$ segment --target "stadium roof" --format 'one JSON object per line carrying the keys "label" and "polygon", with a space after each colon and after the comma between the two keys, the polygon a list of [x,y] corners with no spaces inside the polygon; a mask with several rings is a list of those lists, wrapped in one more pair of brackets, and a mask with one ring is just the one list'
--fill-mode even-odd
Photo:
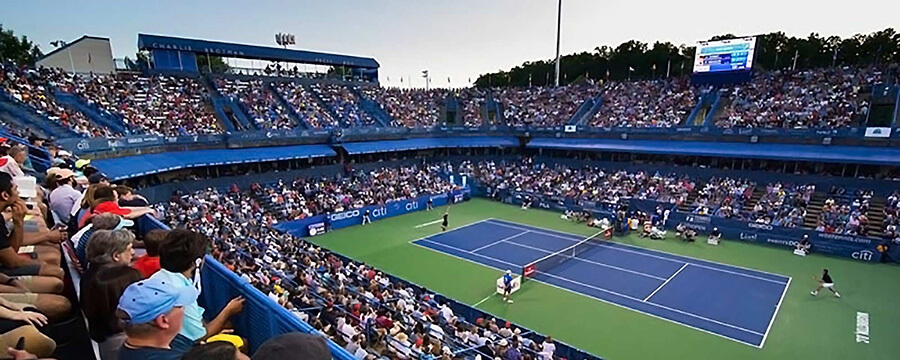
{"label": "stadium roof", "polygon": [[373,58],[334,54],[301,50],[294,50],[279,48],[195,39],[191,39],[149,34],[138,34],[138,48],[142,50],[151,50],[155,49],[184,51],[202,54],[211,54],[226,57],[273,61],[282,61],[333,66],[343,66],[375,69],[379,67],[379,63]]}
{"label": "stadium roof", "polygon": [[526,145],[530,148],[597,151],[681,155],[765,159],[789,161],[801,161],[839,163],[853,163],[877,165],[900,165],[900,148],[823,145],[786,144],[684,141],[595,139],[576,138],[578,139],[535,138]]}

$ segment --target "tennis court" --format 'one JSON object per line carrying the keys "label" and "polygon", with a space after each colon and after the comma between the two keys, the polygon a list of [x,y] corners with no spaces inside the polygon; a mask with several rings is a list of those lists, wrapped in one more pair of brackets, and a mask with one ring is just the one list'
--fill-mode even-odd
{"label": "tennis court", "polygon": [[510,270],[521,274],[524,267],[537,261],[536,270],[531,279],[619,306],[759,348],[763,347],[791,279],[785,276],[595,239],[584,242],[585,237],[497,219],[486,219],[442,233],[415,240],[417,245],[501,270]]}

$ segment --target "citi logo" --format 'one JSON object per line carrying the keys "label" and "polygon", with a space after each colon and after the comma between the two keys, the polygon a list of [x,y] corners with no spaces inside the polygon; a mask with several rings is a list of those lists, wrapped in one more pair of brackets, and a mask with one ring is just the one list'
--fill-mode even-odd
{"label": "citi logo", "polygon": [[860,251],[857,251],[852,253],[852,258],[854,259],[866,261],[871,261],[874,254],[872,251],[868,250],[864,250]]}

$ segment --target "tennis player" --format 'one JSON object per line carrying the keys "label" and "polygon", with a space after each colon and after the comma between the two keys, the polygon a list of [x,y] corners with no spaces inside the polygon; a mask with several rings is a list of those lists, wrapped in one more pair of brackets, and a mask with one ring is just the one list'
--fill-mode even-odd
{"label": "tennis player", "polygon": [[448,226],[449,206],[443,216],[443,219],[441,227],[442,228],[442,232],[447,230]]}
{"label": "tennis player", "polygon": [[821,279],[816,279],[819,284],[817,288],[811,292],[811,296],[817,296],[818,292],[823,288],[827,289],[833,293],[835,297],[840,298],[841,296],[834,287],[834,283],[832,279],[829,274],[828,269],[823,269],[823,273]]}
{"label": "tennis player", "polygon": [[504,292],[503,296],[504,300],[508,303],[513,303],[513,300],[509,298],[513,287],[513,283],[512,285],[513,278],[510,270],[506,270],[504,277],[503,275],[504,288]]}

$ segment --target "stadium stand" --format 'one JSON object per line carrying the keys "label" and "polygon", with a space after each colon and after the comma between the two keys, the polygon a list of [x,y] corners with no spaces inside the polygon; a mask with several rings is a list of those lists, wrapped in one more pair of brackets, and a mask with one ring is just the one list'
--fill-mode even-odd
{"label": "stadium stand", "polygon": [[217,79],[215,83],[218,89],[228,96],[241,103],[256,124],[257,128],[268,129],[292,129],[298,125],[290,116],[287,109],[283,108],[276,98],[277,94],[274,94],[267,89],[262,80],[253,80],[247,81],[227,79]]}
{"label": "stadium stand", "polygon": [[724,108],[715,125],[722,128],[738,127],[753,127],[795,129],[826,128],[840,128],[849,127],[868,111],[868,103],[864,100],[860,100],[861,92],[882,81],[882,71],[875,67],[858,68],[852,67],[817,69],[797,71],[778,71],[759,74],[748,83],[723,90],[730,103]]}
{"label": "stadium stand", "polygon": [[65,127],[79,136],[88,137],[109,137],[120,134],[114,132],[107,128],[93,124],[85,115],[78,111],[67,108],[57,102],[52,92],[58,85],[64,73],[58,70],[44,69],[20,69],[10,66],[4,66],[0,63],[0,84],[7,95],[33,109],[42,116]]}
{"label": "stadium stand", "polygon": [[330,83],[323,84],[313,84],[311,87],[312,91],[324,101],[330,108],[332,112],[342,119],[348,127],[369,126],[375,125],[375,120],[365,111],[361,107],[360,100],[357,95],[348,88],[348,86]]}
{"label": "stadium stand", "polygon": [[116,77],[108,76],[92,76],[75,75],[71,77],[71,83],[66,87],[67,91],[78,94],[89,102],[122,117],[127,125],[148,134],[165,135],[194,134],[207,134],[218,133],[223,131],[208,102],[207,90],[194,78],[163,75],[144,76],[129,74],[121,74]]}
{"label": "stadium stand", "polygon": [[666,128],[680,125],[686,119],[692,108],[696,105],[699,93],[695,87],[691,86],[688,78],[683,77],[670,80],[657,80],[607,84],[602,94],[603,104],[600,110],[591,120],[591,125],[601,127],[659,127]]}
{"label": "stadium stand", "polygon": [[585,101],[597,96],[600,91],[599,87],[593,84],[584,84],[582,85],[573,85],[557,88],[549,87],[505,88],[499,91],[497,97],[502,104],[507,124],[518,126],[553,126],[565,124],[575,113],[578,108]]}
{"label": "stadium stand", "polygon": [[338,122],[330,113],[323,109],[323,105],[302,85],[289,82],[281,82],[277,84],[277,89],[282,96],[292,105],[299,116],[311,126],[315,128],[323,128],[338,127]]}
{"label": "stadium stand", "polygon": [[440,110],[444,104],[448,94],[447,90],[437,89],[425,90],[421,89],[413,90],[406,90],[395,88],[371,87],[362,88],[363,93],[368,97],[378,102],[393,118],[393,125],[413,128],[418,127],[428,127],[436,125],[440,118]]}

